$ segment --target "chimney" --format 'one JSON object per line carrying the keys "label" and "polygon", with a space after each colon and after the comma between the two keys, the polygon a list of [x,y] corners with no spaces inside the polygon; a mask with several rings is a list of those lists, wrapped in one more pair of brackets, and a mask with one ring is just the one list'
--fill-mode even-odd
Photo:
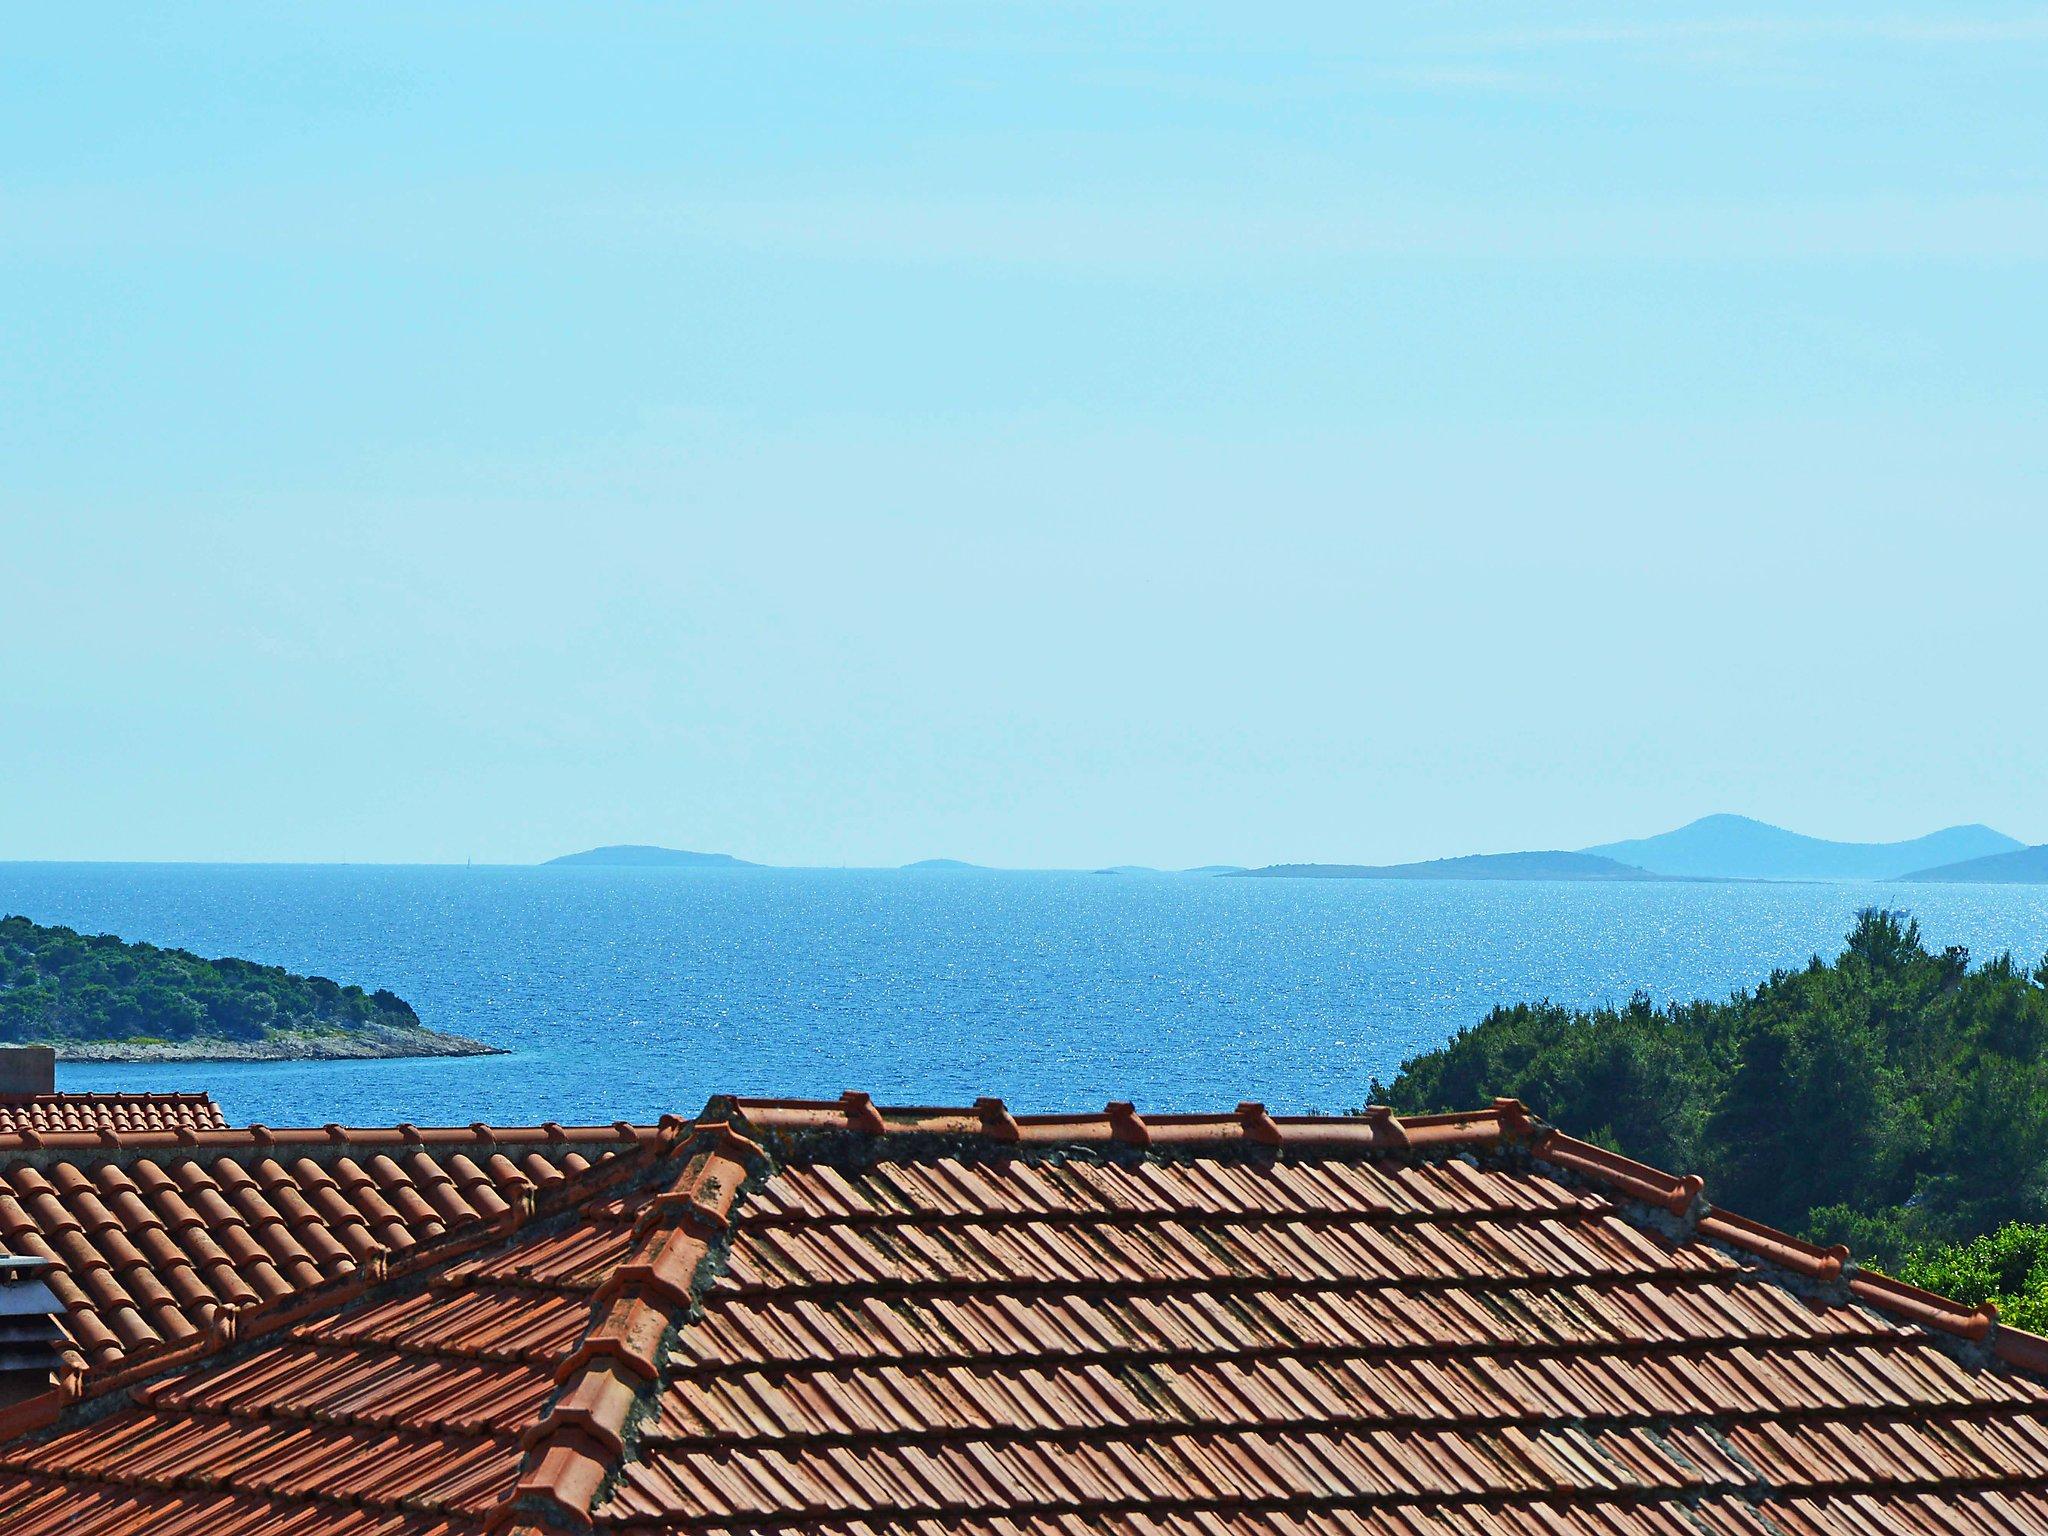
{"label": "chimney", "polygon": [[53,1093],[55,1089],[55,1053],[53,1048],[45,1046],[0,1046],[0,1097],[21,1097]]}
{"label": "chimney", "polygon": [[41,1275],[47,1260],[27,1255],[0,1255],[0,1409],[52,1390],[65,1339],[60,1322],[64,1307]]}

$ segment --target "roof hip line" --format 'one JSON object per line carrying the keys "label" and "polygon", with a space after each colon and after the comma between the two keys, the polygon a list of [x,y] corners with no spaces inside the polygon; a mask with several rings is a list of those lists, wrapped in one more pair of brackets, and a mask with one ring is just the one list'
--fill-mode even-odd
{"label": "roof hip line", "polygon": [[696,1309],[703,1291],[721,1269],[731,1239],[731,1217],[743,1192],[772,1174],[772,1163],[761,1147],[727,1122],[699,1121],[696,1125],[665,1117],[662,1158],[682,1158],[681,1170],[665,1190],[650,1200],[635,1222],[632,1252],[596,1290],[589,1328],[555,1372],[556,1391],[521,1439],[524,1455],[512,1493],[487,1516],[486,1527],[496,1532],[534,1517],[578,1531],[593,1529],[593,1515],[665,1381],[665,1344]]}

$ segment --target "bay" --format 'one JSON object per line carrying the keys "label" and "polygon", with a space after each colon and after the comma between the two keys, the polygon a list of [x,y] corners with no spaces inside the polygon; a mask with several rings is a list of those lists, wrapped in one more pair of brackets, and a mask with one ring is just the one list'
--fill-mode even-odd
{"label": "bay", "polygon": [[1498,1001],[1717,997],[1837,947],[1859,907],[1877,903],[1912,911],[1932,942],[2037,961],[2048,948],[2048,887],[2002,886],[1299,881],[1065,873],[0,863],[0,912],[397,990],[429,1025],[505,1046],[508,1055],[460,1060],[328,1063],[64,1065],[59,1085],[75,1089],[208,1089],[234,1119],[281,1125],[642,1120],[698,1110],[712,1092],[829,1097],[856,1086],[886,1103],[964,1103],[994,1093],[1020,1111],[1092,1109],[1115,1097],[1156,1112],[1227,1108],[1254,1098],[1281,1112],[1354,1108],[1407,1054],[1436,1045]]}

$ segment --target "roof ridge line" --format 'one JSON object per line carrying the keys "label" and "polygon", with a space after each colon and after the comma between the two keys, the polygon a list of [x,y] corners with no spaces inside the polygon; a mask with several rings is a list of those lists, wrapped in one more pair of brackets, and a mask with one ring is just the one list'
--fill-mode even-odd
{"label": "roof ridge line", "polygon": [[486,1528],[496,1532],[534,1518],[587,1531],[603,1491],[614,1480],[664,1381],[664,1344],[693,1310],[729,1250],[734,1212],[742,1193],[774,1167],[762,1147],[726,1122],[702,1119],[692,1137],[663,1151],[686,1159],[678,1176],[637,1215],[632,1251],[596,1289],[587,1331],[554,1371],[555,1390],[534,1424],[520,1436],[524,1454],[513,1490],[485,1519]]}
{"label": "roof ridge line", "polygon": [[462,1127],[421,1127],[406,1121],[387,1127],[347,1127],[334,1122],[318,1127],[273,1128],[260,1122],[208,1129],[57,1131],[42,1132],[25,1128],[0,1133],[0,1152],[31,1152],[209,1150],[228,1152],[250,1148],[305,1147],[344,1145],[382,1148],[486,1146],[511,1143],[594,1144],[659,1141],[663,1133],[660,1124],[649,1126],[621,1120],[602,1126],[568,1126],[551,1121],[535,1126],[495,1127],[479,1120]]}
{"label": "roof ridge line", "polygon": [[1972,1306],[1858,1265],[1846,1243],[1823,1246],[1707,1202],[1699,1174],[1679,1177],[1552,1129],[1543,1133],[1530,1147],[1531,1155],[1630,1194],[1643,1203],[1669,1212],[1689,1235],[1748,1254],[1811,1282],[1836,1289],[1843,1299],[1860,1302],[1895,1319],[1978,1346],[1984,1346],[2003,1363],[2048,1376],[2048,1337],[2002,1324],[1994,1301]]}
{"label": "roof ridge line", "polygon": [[189,1103],[210,1102],[210,1090],[83,1090],[51,1089],[22,1092],[0,1092],[0,1105],[12,1105],[27,1102],[72,1101],[174,1102]]}
{"label": "roof ridge line", "polygon": [[[1704,1191],[1705,1181],[1699,1174],[1675,1175],[1567,1134],[1531,1116],[1527,1122],[1531,1129],[1526,1138],[1531,1156],[1569,1171],[1644,1204],[1655,1206],[1682,1220],[1693,1212]],[[1521,1107],[1517,1101],[1502,1101]]]}
{"label": "roof ridge line", "polygon": [[1260,1101],[1245,1101],[1230,1112],[1141,1114],[1127,1101],[1113,1101],[1100,1112],[1014,1115],[1000,1098],[982,1097],[970,1107],[878,1106],[868,1093],[850,1089],[836,1100],[715,1096],[705,1114],[741,1120],[764,1137],[795,1143],[809,1134],[849,1133],[870,1137],[967,1137],[1000,1146],[1043,1146],[1096,1143],[1163,1148],[1390,1151],[1458,1145],[1481,1146],[1526,1139],[1536,1122],[1516,1100],[1501,1099],[1488,1109],[1467,1113],[1397,1116],[1385,1106],[1369,1106],[1363,1114],[1346,1116],[1273,1116]]}

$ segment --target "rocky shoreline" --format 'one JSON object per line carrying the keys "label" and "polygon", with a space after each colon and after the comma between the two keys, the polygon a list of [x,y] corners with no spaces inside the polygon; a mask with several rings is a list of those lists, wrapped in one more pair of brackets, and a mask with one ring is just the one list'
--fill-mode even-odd
{"label": "rocky shoreline", "polygon": [[145,1040],[91,1042],[69,1041],[30,1042],[52,1045],[60,1062],[102,1062],[113,1063],[350,1060],[467,1057],[505,1053],[502,1049],[468,1038],[422,1028],[367,1024],[346,1030],[318,1031],[280,1031],[260,1040],[197,1038],[177,1041]]}

